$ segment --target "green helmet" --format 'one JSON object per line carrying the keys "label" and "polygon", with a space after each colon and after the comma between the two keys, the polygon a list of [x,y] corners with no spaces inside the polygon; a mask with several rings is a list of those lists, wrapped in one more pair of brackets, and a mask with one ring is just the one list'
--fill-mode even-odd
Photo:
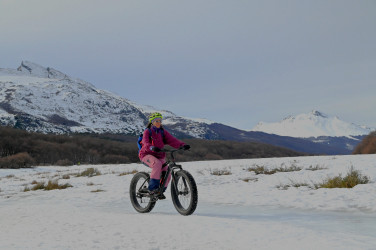
{"label": "green helmet", "polygon": [[161,113],[157,112],[150,114],[149,117],[149,122],[151,122],[155,119],[158,118],[162,119],[163,118]]}

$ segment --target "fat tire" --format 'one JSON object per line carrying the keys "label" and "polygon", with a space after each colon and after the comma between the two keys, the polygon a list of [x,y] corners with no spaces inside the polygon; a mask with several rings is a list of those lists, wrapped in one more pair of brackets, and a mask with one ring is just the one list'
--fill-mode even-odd
{"label": "fat tire", "polygon": [[[181,214],[185,216],[191,215],[196,209],[198,201],[198,195],[197,186],[195,181],[192,175],[188,172],[184,170],[181,170],[175,173],[175,179],[176,179],[178,183],[172,183],[171,188],[171,195],[173,203],[177,211]],[[179,195],[175,187],[177,187],[174,185],[177,185],[179,190],[179,182],[183,180],[181,179],[183,178],[185,179],[190,191],[190,196],[189,205],[185,208],[181,203],[179,199]]]}
{"label": "fat tire", "polygon": [[[130,185],[129,193],[131,202],[136,211],[140,213],[147,213],[151,211],[154,207],[156,203],[155,201],[149,200],[147,205],[145,206],[141,206],[139,200],[140,202],[140,198],[137,198],[137,184],[141,181],[147,180],[147,184],[148,184],[150,179],[150,175],[148,173],[144,172],[140,172],[136,174],[135,174],[132,179]],[[144,180],[139,180],[142,179]]]}

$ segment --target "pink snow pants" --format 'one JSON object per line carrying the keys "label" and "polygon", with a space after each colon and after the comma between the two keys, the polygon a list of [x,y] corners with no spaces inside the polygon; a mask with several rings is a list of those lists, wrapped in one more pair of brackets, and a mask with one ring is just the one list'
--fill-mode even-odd
{"label": "pink snow pants", "polygon": [[[151,155],[145,155],[147,156],[143,157],[141,161],[152,169],[151,173],[150,178],[156,180],[160,180],[160,176],[162,172],[163,171],[167,171],[168,167],[169,166],[166,166],[162,168],[162,165],[167,161],[164,159],[159,159]],[[170,173],[165,184],[166,189],[171,179],[171,173]]]}

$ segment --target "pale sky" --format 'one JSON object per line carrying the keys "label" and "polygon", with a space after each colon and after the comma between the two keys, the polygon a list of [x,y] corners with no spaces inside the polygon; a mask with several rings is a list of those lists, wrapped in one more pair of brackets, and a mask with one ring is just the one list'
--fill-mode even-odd
{"label": "pale sky", "polygon": [[23,59],[59,70],[71,76],[86,80],[97,87],[117,94],[140,104],[151,105],[188,117],[205,118],[250,131],[259,121],[276,122],[287,116],[318,110],[330,115],[336,115],[348,122],[376,127],[376,1],[330,0],[305,1],[301,0],[290,1],[196,0],[183,1],[171,0],[63,0],[0,0],[0,68],[17,68]]}

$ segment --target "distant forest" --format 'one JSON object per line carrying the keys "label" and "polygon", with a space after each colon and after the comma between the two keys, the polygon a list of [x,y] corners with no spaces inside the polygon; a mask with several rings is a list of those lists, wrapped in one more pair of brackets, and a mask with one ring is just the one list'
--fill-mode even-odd
{"label": "distant forest", "polygon": [[376,131],[372,132],[362,140],[362,142],[358,144],[353,153],[354,154],[375,154],[376,152]]}
{"label": "distant forest", "polygon": [[[134,163],[139,162],[138,156],[137,137],[133,136],[106,134],[86,134],[64,135],[43,134],[7,127],[0,127],[0,168],[26,168],[41,165],[56,165],[65,166],[81,164],[111,164]],[[216,141],[196,139],[181,139],[191,146],[191,150],[180,153],[177,157],[178,161],[220,160],[225,159],[235,159],[256,158],[300,156],[305,154],[287,149],[266,144],[250,142]]]}

